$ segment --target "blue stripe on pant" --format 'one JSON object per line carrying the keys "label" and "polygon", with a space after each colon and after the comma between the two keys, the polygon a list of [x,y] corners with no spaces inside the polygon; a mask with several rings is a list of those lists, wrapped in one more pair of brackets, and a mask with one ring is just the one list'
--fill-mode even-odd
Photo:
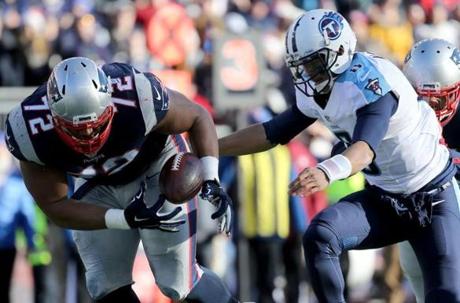
{"label": "blue stripe on pant", "polygon": [[457,235],[460,230],[460,216],[458,202],[456,194],[457,185],[455,184],[435,196],[434,201],[446,200],[434,206],[431,225],[424,228],[416,227],[405,219],[397,215],[394,209],[382,199],[378,192],[372,189],[368,189],[349,195],[336,204],[331,206],[324,210],[315,217],[304,236],[304,247],[306,260],[312,279],[313,288],[320,302],[345,302],[343,295],[344,282],[339,263],[338,257],[344,250],[355,249],[364,249],[381,247],[409,239],[415,251],[423,272],[425,284],[426,302],[440,303],[460,302],[460,240]]}

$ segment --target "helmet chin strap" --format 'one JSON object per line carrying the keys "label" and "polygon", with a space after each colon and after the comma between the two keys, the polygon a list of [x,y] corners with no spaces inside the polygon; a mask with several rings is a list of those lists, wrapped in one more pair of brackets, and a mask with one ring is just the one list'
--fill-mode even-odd
{"label": "helmet chin strap", "polygon": [[325,86],[319,91],[316,90],[318,95],[327,95],[331,92],[335,81],[339,75],[332,72],[333,71],[328,71],[330,75],[330,79],[323,82],[326,82]]}

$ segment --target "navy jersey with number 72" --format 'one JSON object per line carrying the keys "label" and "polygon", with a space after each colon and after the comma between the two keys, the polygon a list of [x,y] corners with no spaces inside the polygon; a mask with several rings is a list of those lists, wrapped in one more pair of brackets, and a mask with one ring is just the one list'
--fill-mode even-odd
{"label": "navy jersey with number 72", "polygon": [[169,101],[167,92],[159,80],[153,74],[139,72],[129,65],[120,63],[112,63],[101,66],[105,73],[110,77],[113,89],[112,100],[116,108],[110,135],[106,143],[94,156],[90,157],[77,153],[60,140],[54,128],[51,113],[47,104],[46,85],[42,85],[8,114],[6,125],[6,142],[11,153],[19,160],[33,162],[37,164],[56,168],[76,177],[80,177],[107,184],[120,184],[127,183],[141,174],[147,169],[150,163],[156,159],[164,147],[168,136],[151,130],[165,116],[169,107]]}

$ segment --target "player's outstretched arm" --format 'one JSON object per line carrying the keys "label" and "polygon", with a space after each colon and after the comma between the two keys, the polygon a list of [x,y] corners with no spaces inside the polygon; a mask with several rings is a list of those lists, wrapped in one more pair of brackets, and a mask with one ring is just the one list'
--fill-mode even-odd
{"label": "player's outstretched arm", "polygon": [[67,198],[68,187],[65,173],[54,169],[42,166],[29,162],[21,161],[20,165],[25,184],[31,194],[39,206],[50,219],[58,225],[64,228],[88,230],[106,228],[105,223],[104,216],[107,209],[99,206],[93,205]]}
{"label": "player's outstretched arm", "polygon": [[265,151],[277,145],[278,144],[272,143],[268,140],[263,124],[255,124],[248,127],[235,132],[218,140],[219,148],[219,154],[223,156],[236,156],[255,153]]}
{"label": "player's outstretched arm", "polygon": [[224,155],[235,156],[260,152],[267,150],[279,144],[285,144],[310,125],[314,123],[316,119],[306,116],[294,105],[270,120],[266,122],[252,125],[220,139],[219,140],[219,151],[220,155]]}

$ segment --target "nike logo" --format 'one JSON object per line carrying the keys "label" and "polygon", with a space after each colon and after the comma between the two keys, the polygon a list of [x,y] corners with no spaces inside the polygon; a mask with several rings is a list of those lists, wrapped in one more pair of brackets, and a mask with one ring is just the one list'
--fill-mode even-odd
{"label": "nike logo", "polygon": [[155,91],[156,95],[155,99],[157,100],[161,100],[161,96],[158,90],[154,85],[153,87]]}
{"label": "nike logo", "polygon": [[371,71],[367,71],[364,75],[361,76],[359,80],[362,81],[366,79],[370,72]]}
{"label": "nike logo", "polygon": [[139,218],[135,216],[134,219],[135,222],[141,222],[149,220],[151,218]]}
{"label": "nike logo", "polygon": [[441,203],[445,202],[445,200],[440,200],[438,201],[432,202],[432,206],[434,206]]}
{"label": "nike logo", "polygon": [[141,198],[143,194],[143,190],[141,190],[138,195],[135,196],[136,199],[140,199]]}

